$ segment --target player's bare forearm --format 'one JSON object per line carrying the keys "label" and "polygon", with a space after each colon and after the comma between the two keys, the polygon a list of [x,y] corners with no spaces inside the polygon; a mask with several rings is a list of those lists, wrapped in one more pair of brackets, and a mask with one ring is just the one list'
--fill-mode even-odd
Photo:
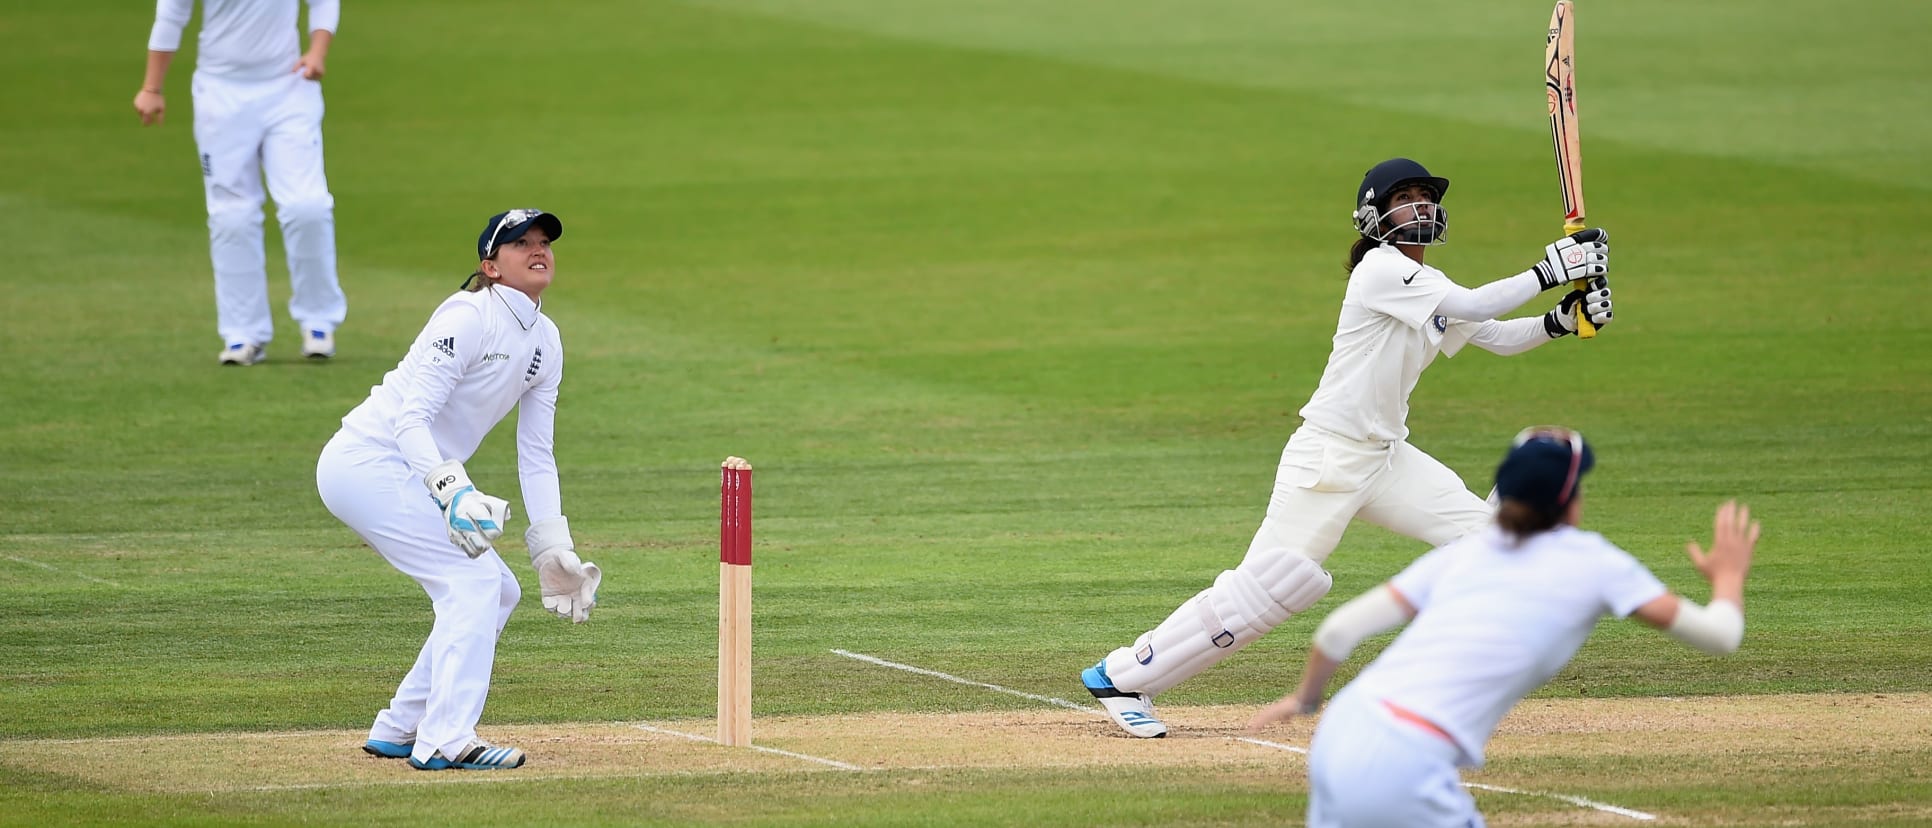
{"label": "player's bare forearm", "polygon": [[146,67],[142,89],[158,93],[162,92],[169,69],[175,53],[171,51],[148,50]]}
{"label": "player's bare forearm", "polygon": [[1340,665],[1340,661],[1330,657],[1318,647],[1311,647],[1301,681],[1292,697],[1300,702],[1302,712],[1312,712],[1321,705],[1325,689]]}

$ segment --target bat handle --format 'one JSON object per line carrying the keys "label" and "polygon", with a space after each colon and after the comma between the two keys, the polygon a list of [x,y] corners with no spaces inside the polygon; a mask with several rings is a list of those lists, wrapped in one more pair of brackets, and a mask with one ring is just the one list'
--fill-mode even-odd
{"label": "bat handle", "polygon": [[[1577,332],[1579,339],[1594,339],[1597,334],[1597,327],[1589,320],[1587,311],[1580,305],[1576,316]],[[1564,229],[1565,234],[1572,234],[1585,229],[1584,224],[1579,220],[1566,222]],[[1571,283],[1574,288],[1587,291],[1589,286],[1587,280],[1576,280]]]}

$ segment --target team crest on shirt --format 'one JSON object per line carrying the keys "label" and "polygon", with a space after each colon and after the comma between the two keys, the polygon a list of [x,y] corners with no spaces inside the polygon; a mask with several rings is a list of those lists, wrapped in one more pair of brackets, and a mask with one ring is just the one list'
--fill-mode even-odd
{"label": "team crest on shirt", "polygon": [[1432,320],[1432,325],[1438,333],[1442,333],[1446,332],[1447,322],[1446,316],[1440,315],[1435,315]]}

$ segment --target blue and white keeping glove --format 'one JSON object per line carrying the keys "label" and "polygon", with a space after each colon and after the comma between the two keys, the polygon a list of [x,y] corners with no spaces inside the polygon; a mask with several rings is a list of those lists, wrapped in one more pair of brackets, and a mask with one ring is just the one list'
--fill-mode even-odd
{"label": "blue and white keeping glove", "polygon": [[1533,266],[1541,288],[1547,290],[1575,281],[1607,275],[1609,246],[1607,231],[1600,228],[1590,228],[1573,233],[1546,246],[1544,259]]}
{"label": "blue and white keeping glove", "polygon": [[526,541],[540,581],[543,605],[546,610],[576,623],[583,623],[596,603],[596,594],[601,582],[601,570],[596,564],[581,561],[575,552],[566,519],[562,516],[534,523],[526,532]]}
{"label": "blue and white keeping glove", "polygon": [[1614,316],[1611,294],[1606,277],[1599,276],[1589,280],[1587,290],[1573,290],[1564,295],[1558,306],[1545,314],[1543,320],[1546,332],[1552,339],[1574,334],[1577,328],[1576,317],[1580,307],[1596,327],[1600,328],[1610,323]]}
{"label": "blue and white keeping glove", "polygon": [[492,542],[502,534],[509,518],[509,507],[505,500],[483,494],[475,489],[460,462],[450,459],[433,468],[425,478],[425,483],[443,513],[450,541],[473,559],[492,550]]}

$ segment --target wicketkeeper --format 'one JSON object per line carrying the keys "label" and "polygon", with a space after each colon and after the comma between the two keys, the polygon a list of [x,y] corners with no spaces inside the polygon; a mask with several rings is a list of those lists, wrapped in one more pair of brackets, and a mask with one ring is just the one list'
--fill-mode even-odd
{"label": "wicketkeeper", "polygon": [[564,363],[558,327],[541,312],[541,295],[553,280],[555,261],[550,244],[563,232],[557,216],[528,208],[492,216],[477,242],[478,266],[461,290],[441,303],[402,360],[344,420],[320,456],[317,487],[327,508],[399,570],[418,581],[431,599],[436,619],[427,641],[390,702],[377,716],[363,749],[380,757],[403,758],[421,770],[514,768],[524,763],[524,751],[482,742],[475,732],[488,693],[497,638],[522,595],[518,581],[493,548],[511,516],[507,503],[473,486],[463,466],[490,431],[514,408],[518,410],[517,465],[529,527],[524,535],[547,610],[581,624],[594,606],[602,571],[577,556],[561,504],[552,430]]}

